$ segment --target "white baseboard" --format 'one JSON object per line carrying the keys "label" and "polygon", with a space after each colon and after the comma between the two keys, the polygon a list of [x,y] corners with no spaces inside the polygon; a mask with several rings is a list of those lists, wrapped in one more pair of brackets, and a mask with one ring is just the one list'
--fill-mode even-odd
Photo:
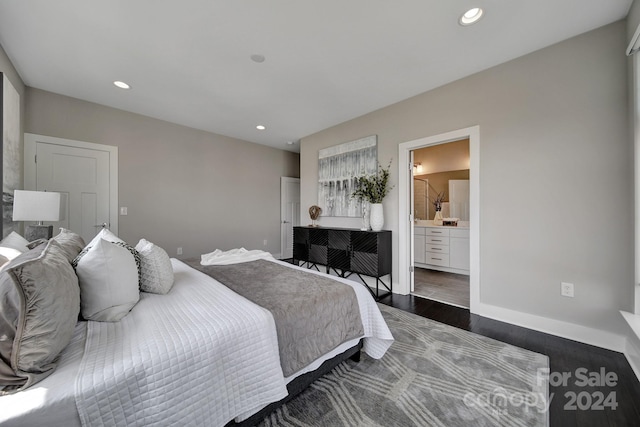
{"label": "white baseboard", "polygon": [[639,382],[640,380],[640,316],[627,312],[621,311],[621,313],[624,318],[629,324],[631,333],[628,336],[626,340],[626,344],[624,353]]}
{"label": "white baseboard", "polygon": [[640,382],[640,340],[636,339],[634,340],[630,338],[627,341],[625,351],[624,353],[639,382]]}
{"label": "white baseboard", "polygon": [[627,337],[613,333],[531,314],[521,312],[487,304],[479,303],[473,307],[472,313],[485,317],[545,333],[569,339],[591,345],[622,353],[625,355],[639,382],[640,380],[640,316],[620,311],[630,327],[630,332]]}
{"label": "white baseboard", "polygon": [[516,311],[496,306],[481,303],[474,307],[473,313],[478,315],[505,322],[530,329],[588,344],[622,353],[624,353],[626,346],[626,340],[624,336],[601,330],[587,327],[531,314]]}

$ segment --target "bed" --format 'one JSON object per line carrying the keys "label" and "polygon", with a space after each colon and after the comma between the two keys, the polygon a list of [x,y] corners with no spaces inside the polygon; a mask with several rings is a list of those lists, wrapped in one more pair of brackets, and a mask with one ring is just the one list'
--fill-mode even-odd
{"label": "bed", "polygon": [[[331,278],[353,290],[362,325],[360,334],[336,346],[293,372],[285,374],[292,366],[282,367],[277,325],[270,311],[240,295],[209,275],[175,259],[170,259],[174,280],[170,293],[164,295],[141,292],[139,300],[126,315],[116,322],[78,321],[70,341],[60,355],[54,372],[27,389],[0,397],[0,426],[35,425],[64,426],[127,425],[252,425],[268,411],[300,391],[312,380],[346,358],[357,355],[360,348],[373,358],[380,358],[394,340],[374,300],[361,284],[340,278]],[[322,273],[311,271],[267,257],[257,261],[297,274],[325,277]]]}

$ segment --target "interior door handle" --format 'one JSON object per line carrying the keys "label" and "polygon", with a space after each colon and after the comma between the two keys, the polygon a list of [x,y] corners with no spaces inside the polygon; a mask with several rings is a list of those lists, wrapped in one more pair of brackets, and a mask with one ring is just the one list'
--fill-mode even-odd
{"label": "interior door handle", "polygon": [[282,222],[283,224],[290,223],[290,221],[283,220]]}
{"label": "interior door handle", "polygon": [[108,225],[106,222],[101,224],[95,225],[93,226],[96,228],[107,228],[109,227],[109,223]]}

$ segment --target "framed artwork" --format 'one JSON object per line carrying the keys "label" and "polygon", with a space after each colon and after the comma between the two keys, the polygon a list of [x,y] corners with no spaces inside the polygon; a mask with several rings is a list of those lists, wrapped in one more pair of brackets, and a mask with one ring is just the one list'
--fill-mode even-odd
{"label": "framed artwork", "polygon": [[20,147],[20,99],[17,91],[4,73],[0,73],[2,80],[1,96],[2,100],[0,119],[0,129],[2,129],[2,171],[2,213],[1,234],[3,238],[13,231],[19,231],[19,223],[12,222],[13,202],[14,189],[20,189],[21,183],[22,163],[22,159]]}
{"label": "framed artwork", "polygon": [[362,217],[363,213],[362,201],[350,197],[356,186],[358,177],[377,173],[377,134],[367,137],[319,150],[318,159],[318,204],[322,209],[322,216],[341,217]]}

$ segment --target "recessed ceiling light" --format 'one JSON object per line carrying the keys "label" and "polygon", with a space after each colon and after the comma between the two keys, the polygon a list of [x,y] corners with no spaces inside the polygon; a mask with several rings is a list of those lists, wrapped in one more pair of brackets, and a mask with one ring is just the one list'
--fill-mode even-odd
{"label": "recessed ceiling light", "polygon": [[261,63],[265,61],[265,57],[262,55],[258,54],[254,54],[250,56],[251,60],[257,63]]}
{"label": "recessed ceiling light", "polygon": [[122,89],[130,89],[130,85],[127,84],[127,83],[120,81],[114,81],[113,84],[118,87]]}
{"label": "recessed ceiling light", "polygon": [[467,26],[475,23],[482,17],[483,13],[483,9],[475,7],[469,10],[462,15],[459,20],[460,25]]}
{"label": "recessed ceiling light", "polygon": [[257,124],[256,129],[260,130],[264,130],[267,128],[263,125],[258,125]]}

